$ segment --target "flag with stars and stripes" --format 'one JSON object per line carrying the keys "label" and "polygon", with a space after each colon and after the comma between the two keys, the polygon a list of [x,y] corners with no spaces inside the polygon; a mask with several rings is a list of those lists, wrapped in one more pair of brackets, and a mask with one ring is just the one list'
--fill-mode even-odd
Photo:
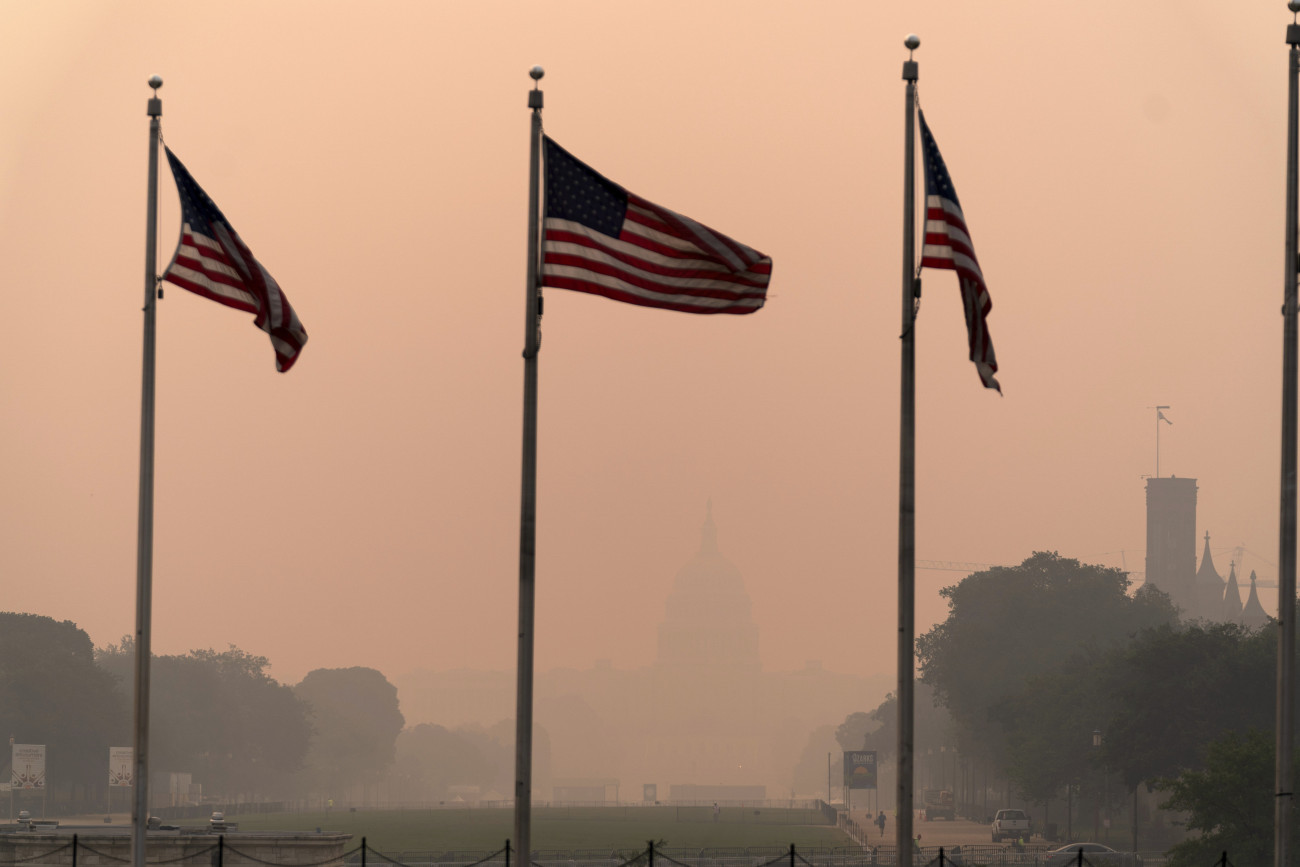
{"label": "flag with stars and stripes", "polygon": [[219,209],[170,150],[165,149],[180,197],[182,216],[181,236],[178,247],[161,279],[217,302],[255,315],[255,324],[271,336],[278,371],[285,372],[292,367],[308,338],[288,300],[274,279],[255,258]]}
{"label": "flag with stars and stripes", "polygon": [[545,136],[544,141],[545,177],[542,278],[544,286],[586,292],[633,304],[701,314],[749,314],[763,306],[771,273],[772,259],[686,217],[641,198],[605,178]]}
{"label": "flag with stars and stripes", "polygon": [[1002,391],[995,376],[998,367],[987,325],[987,317],[993,306],[967,228],[955,188],[933,136],[924,118],[923,112],[919,112],[926,183],[926,212],[922,266],[957,271],[968,330],[970,359],[975,365],[985,387]]}

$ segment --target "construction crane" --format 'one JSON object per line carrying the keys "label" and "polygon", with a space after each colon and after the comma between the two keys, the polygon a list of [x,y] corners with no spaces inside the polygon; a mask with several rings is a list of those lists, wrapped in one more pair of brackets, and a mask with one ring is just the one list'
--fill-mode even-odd
{"label": "construction crane", "polygon": [[[1232,562],[1239,568],[1238,581],[1243,582],[1248,580],[1249,573],[1246,569],[1244,561],[1247,554],[1276,570],[1276,565],[1256,552],[1246,548],[1243,543],[1229,549],[1232,553]],[[1277,588],[1277,581],[1256,580],[1257,587],[1272,588]]]}

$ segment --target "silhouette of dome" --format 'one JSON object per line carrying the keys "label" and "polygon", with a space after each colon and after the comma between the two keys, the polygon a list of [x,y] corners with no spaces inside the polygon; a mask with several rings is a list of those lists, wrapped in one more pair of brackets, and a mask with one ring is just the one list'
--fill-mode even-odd
{"label": "silhouette of dome", "polygon": [[665,606],[665,616],[659,627],[657,665],[675,667],[720,667],[758,670],[760,666],[758,647],[758,628],[752,618],[752,604],[739,569],[722,555],[717,546],[717,530],[713,520],[710,500],[702,532],[701,546],[696,556],[679,571]]}

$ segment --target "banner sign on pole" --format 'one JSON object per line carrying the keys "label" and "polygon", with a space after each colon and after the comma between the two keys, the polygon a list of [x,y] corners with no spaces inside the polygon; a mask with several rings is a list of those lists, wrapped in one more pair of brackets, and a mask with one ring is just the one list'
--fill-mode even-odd
{"label": "banner sign on pole", "polygon": [[46,784],[45,773],[46,745],[13,744],[12,749],[12,787],[23,789],[44,789]]}
{"label": "banner sign on pole", "polygon": [[849,789],[877,789],[877,750],[863,750],[861,751],[845,751],[843,755],[845,787]]}
{"label": "banner sign on pole", "polygon": [[109,773],[108,786],[113,787],[131,787],[133,783],[134,761],[134,747],[109,747]]}

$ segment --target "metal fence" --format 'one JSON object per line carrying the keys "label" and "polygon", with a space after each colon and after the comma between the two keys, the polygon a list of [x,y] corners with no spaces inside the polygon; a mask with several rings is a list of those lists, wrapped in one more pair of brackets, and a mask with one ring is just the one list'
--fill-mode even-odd
{"label": "metal fence", "polygon": [[[327,852],[317,846],[306,848],[281,840],[272,844],[272,835],[189,835],[166,852],[156,853],[146,862],[154,867],[177,865],[184,867],[523,867],[508,843],[495,852],[452,850],[387,851],[369,845],[364,837],[356,847],[344,850],[341,837],[335,850]],[[896,846],[838,847],[739,847],[703,849],[661,848],[653,844],[641,849],[540,850],[531,854],[530,867],[889,867],[898,863]],[[921,867],[1166,867],[1165,853],[1093,853],[1065,858],[1042,849],[973,845],[950,848],[924,847],[913,854],[913,863]],[[130,863],[129,837],[110,842],[95,839],[92,845],[74,834],[69,838],[50,834],[0,847],[0,867],[116,867]],[[1226,855],[1214,865],[1232,867]]]}

